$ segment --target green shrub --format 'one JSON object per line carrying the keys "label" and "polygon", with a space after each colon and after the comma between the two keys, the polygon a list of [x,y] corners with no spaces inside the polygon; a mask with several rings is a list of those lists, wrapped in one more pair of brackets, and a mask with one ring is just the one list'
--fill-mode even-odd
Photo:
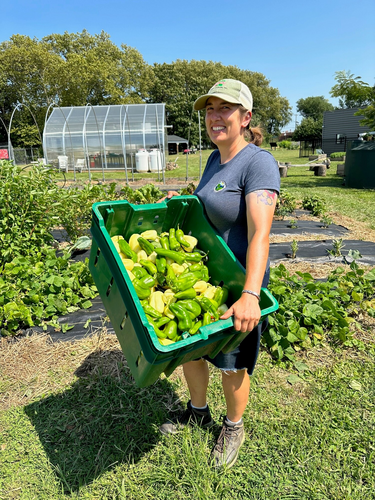
{"label": "green shrub", "polygon": [[51,169],[38,165],[30,169],[23,169],[15,165],[10,161],[2,160],[0,166],[0,267],[4,262],[9,262],[17,255],[26,256],[40,249],[43,244],[50,244],[53,240],[50,230],[58,224],[58,214],[60,206],[59,195],[60,190],[54,181],[54,176],[59,172],[55,169]]}
{"label": "green shrub", "polygon": [[283,218],[293,213],[296,208],[297,203],[296,202],[296,198],[284,189],[281,189],[279,196],[277,200],[275,211],[275,215]]}
{"label": "green shrub", "polygon": [[302,207],[307,210],[311,211],[312,215],[315,216],[322,216],[326,211],[326,204],[324,200],[323,200],[319,197],[315,195],[310,195],[312,196],[305,196],[302,201]]}
{"label": "green shrub", "polygon": [[277,143],[280,148],[291,150],[299,149],[297,148],[299,147],[298,143],[290,141],[291,140],[284,140]]}
{"label": "green shrub", "polygon": [[333,152],[335,153],[331,153],[330,156],[331,160],[333,158],[345,157],[346,156],[346,152]]}
{"label": "green shrub", "polygon": [[365,273],[353,260],[350,266],[350,271],[346,272],[340,267],[333,271],[328,277],[326,282],[315,281],[309,273],[298,272],[292,276],[282,264],[275,268],[271,268],[270,282],[268,287],[279,303],[278,311],[269,316],[269,328],[262,337],[262,342],[276,360],[288,359],[293,361],[295,352],[303,349],[307,349],[321,342],[329,341],[333,344],[340,343],[350,346],[352,342],[352,332],[348,326],[365,312],[370,316],[375,317],[375,269]]}

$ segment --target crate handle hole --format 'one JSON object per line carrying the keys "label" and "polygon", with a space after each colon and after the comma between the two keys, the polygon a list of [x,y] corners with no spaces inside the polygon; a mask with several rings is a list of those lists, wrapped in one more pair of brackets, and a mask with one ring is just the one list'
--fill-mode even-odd
{"label": "crate handle hole", "polygon": [[142,217],[140,218],[139,218],[138,222],[138,226],[142,225],[143,221],[143,217]]}
{"label": "crate handle hole", "polygon": [[127,319],[128,317],[128,313],[126,310],[126,312],[123,319],[120,324],[120,329],[123,330]]}
{"label": "crate handle hole", "polygon": [[106,292],[106,296],[108,297],[110,293],[112,285],[113,285],[114,279],[113,277],[112,277],[109,284]]}
{"label": "crate handle hole", "polygon": [[100,248],[98,248],[95,259],[94,263],[94,267],[96,267],[98,262],[99,256],[101,251]]}
{"label": "crate handle hole", "polygon": [[155,215],[155,217],[153,223],[154,224],[158,223],[159,215]]}
{"label": "crate handle hole", "polygon": [[135,363],[138,368],[141,359],[143,355],[143,353],[144,352],[140,351],[140,354],[139,354]]}

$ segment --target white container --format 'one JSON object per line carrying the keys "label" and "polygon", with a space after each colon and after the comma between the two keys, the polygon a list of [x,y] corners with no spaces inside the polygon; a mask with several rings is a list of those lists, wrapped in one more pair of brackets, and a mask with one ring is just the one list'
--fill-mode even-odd
{"label": "white container", "polygon": [[142,149],[135,154],[136,166],[136,171],[139,172],[148,172],[149,170],[149,154],[146,150]]}
{"label": "white container", "polygon": [[152,172],[156,172],[161,171],[164,169],[164,165],[162,165],[162,160],[161,153],[159,149],[152,149],[149,154],[150,162],[150,171]]}

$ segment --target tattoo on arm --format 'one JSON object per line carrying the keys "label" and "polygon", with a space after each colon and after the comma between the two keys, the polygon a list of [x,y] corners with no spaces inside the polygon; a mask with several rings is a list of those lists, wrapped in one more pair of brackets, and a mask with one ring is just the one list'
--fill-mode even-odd
{"label": "tattoo on arm", "polygon": [[268,206],[271,206],[275,204],[277,197],[277,192],[272,190],[268,190],[264,189],[266,190],[259,190],[255,191],[255,192],[257,196],[257,204],[262,203]]}

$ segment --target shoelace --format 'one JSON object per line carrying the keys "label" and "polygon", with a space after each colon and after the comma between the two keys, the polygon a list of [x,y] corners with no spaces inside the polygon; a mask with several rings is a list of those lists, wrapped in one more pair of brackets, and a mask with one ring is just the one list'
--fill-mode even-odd
{"label": "shoelace", "polygon": [[224,446],[226,446],[226,442],[230,441],[231,437],[233,436],[237,436],[238,432],[240,431],[240,427],[231,427],[224,424],[223,426],[215,447],[221,454],[224,450]]}

